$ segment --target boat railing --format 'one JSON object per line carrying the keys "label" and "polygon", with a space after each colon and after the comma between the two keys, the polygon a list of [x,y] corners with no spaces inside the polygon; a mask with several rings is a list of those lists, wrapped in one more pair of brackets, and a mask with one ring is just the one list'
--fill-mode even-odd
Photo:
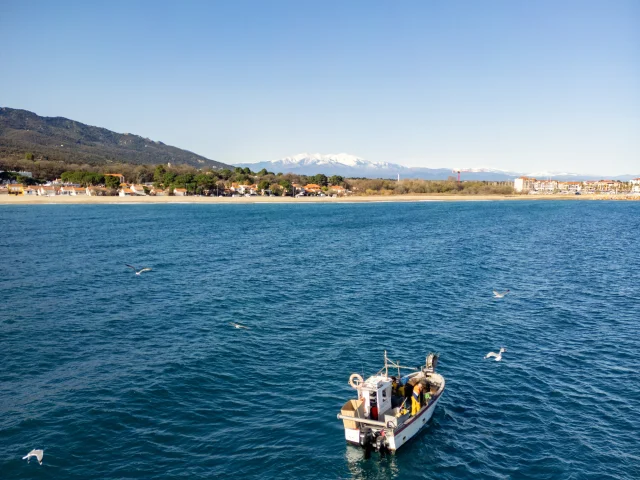
{"label": "boat railing", "polygon": [[418,371],[422,370],[419,368],[400,365],[400,363],[389,359],[387,355],[387,351],[385,349],[384,354],[384,367],[377,372],[378,375],[382,374],[383,371],[388,378],[389,374],[389,370],[390,368],[398,370],[398,377],[402,376],[401,371],[402,369],[407,370]]}
{"label": "boat railing", "polygon": [[387,425],[387,423],[369,419],[361,418],[357,418],[340,414],[338,414],[337,417],[339,419],[354,421],[354,422],[369,425],[385,428],[393,429],[395,427]]}

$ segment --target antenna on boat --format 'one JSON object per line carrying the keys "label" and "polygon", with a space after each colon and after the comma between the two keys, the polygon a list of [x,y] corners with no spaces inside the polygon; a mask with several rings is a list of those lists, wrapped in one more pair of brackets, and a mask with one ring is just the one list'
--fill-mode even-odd
{"label": "antenna on boat", "polygon": [[385,367],[385,376],[388,377],[388,363],[387,352],[385,349],[384,353]]}

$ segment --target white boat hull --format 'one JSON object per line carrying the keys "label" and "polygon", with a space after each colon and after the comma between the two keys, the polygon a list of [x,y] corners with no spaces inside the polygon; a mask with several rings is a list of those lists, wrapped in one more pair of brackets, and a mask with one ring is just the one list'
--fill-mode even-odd
{"label": "white boat hull", "polygon": [[392,452],[396,450],[406,443],[417,434],[424,427],[425,427],[432,416],[440,397],[439,395],[428,408],[414,417],[410,423],[407,423],[394,431],[392,435],[388,435],[389,448]]}
{"label": "white boat hull", "polygon": [[[426,426],[431,418],[439,401],[440,397],[439,395],[428,407],[418,414],[408,422],[394,430],[382,428],[378,430],[385,430],[389,450],[395,451],[420,432],[420,430]],[[345,438],[347,442],[356,446],[361,446],[361,433],[360,429],[349,429],[345,428]]]}

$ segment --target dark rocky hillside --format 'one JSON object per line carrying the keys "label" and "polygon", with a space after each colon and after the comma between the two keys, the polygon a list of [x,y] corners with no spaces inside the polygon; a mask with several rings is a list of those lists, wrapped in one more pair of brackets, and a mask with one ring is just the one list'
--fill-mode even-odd
{"label": "dark rocky hillside", "polygon": [[30,111],[1,107],[0,112],[0,157],[23,156],[28,153],[33,153],[35,157],[45,159],[77,164],[103,165],[113,163],[150,164],[186,164],[196,167],[228,168],[230,166],[206,158],[197,154],[132,134],[120,134],[103,128],[91,126],[61,117],[42,117]]}

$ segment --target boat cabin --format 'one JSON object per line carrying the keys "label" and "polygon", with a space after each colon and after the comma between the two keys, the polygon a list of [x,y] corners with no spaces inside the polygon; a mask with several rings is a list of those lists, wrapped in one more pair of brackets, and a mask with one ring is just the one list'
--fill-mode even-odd
{"label": "boat cabin", "polygon": [[391,402],[392,392],[392,383],[387,376],[375,375],[368,378],[363,384],[360,391],[362,397],[364,401],[364,413],[366,418],[370,418],[374,420],[378,420],[379,415],[384,413],[393,407]]}

